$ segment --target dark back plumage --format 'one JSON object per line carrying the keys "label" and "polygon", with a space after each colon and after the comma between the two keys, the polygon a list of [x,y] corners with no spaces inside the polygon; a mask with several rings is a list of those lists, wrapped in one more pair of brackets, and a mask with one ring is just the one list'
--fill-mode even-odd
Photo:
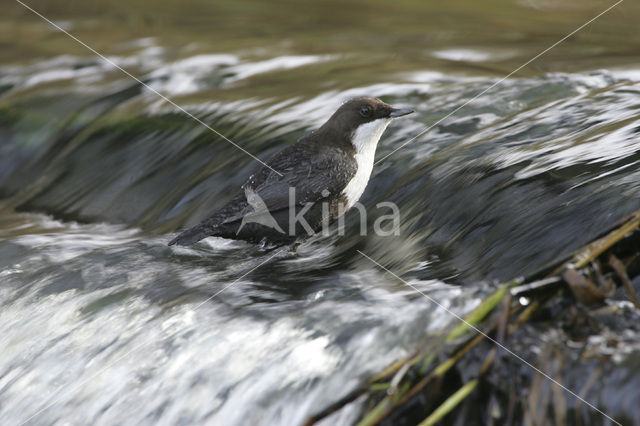
{"label": "dark back plumage", "polygon": [[[208,236],[218,236],[255,242],[265,239],[273,243],[288,243],[308,233],[308,229],[296,227],[290,235],[290,187],[295,192],[294,215],[309,203],[313,203],[304,216],[315,232],[322,226],[322,203],[329,203],[330,220],[334,220],[341,212],[339,208],[341,193],[357,171],[354,148],[351,143],[352,134],[362,124],[382,118],[388,118],[393,107],[377,99],[371,98],[356,98],[343,103],[326,123],[316,130],[304,136],[295,143],[279,152],[267,162],[271,168],[263,166],[246,181],[240,193],[218,211],[199,224],[185,231],[172,240],[169,244],[189,245]],[[243,218],[254,210],[247,200],[248,193],[258,195],[283,232],[258,223],[243,224]],[[275,173],[272,169],[277,170],[280,174]]]}

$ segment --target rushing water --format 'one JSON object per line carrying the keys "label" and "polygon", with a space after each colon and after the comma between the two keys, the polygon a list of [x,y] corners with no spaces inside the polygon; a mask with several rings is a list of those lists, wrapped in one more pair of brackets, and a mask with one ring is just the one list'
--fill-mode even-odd
{"label": "rushing water", "polygon": [[[639,206],[640,66],[629,53],[637,46],[637,6],[630,5],[567,47],[499,84],[376,166],[362,201],[369,209],[368,228],[380,213],[375,204],[391,200],[399,206],[402,219],[400,236],[359,235],[359,215],[349,212],[345,234],[311,239],[294,255],[214,238],[188,248],[165,246],[175,231],[198,222],[232,196],[259,164],[148,90],[16,5],[0,22],[0,32],[8,41],[0,59],[0,417],[5,424],[297,424],[357,386],[363,378],[412,351],[420,339],[454,324],[454,320],[412,289],[379,269],[357,251],[362,251],[453,311],[466,313],[498,282],[527,274],[573,251]],[[194,1],[184,11],[174,1],[157,8],[137,0],[121,24],[122,2],[107,10],[78,3],[72,13],[35,2],[47,16],[253,154],[265,159],[324,121],[343,100],[359,95],[379,96],[393,105],[413,107],[417,112],[391,124],[378,149],[379,159],[498,81],[504,75],[608,6],[593,3],[555,9],[545,2],[502,3],[503,17],[465,2],[448,6],[400,5],[386,16],[385,2],[313,5],[301,16],[275,12],[288,4],[270,8],[260,4],[209,6]],[[360,408],[354,404],[329,421],[347,424],[357,417]],[[640,420],[637,406],[623,404],[627,417]],[[628,351],[623,359],[637,359],[637,351]],[[548,33],[535,36],[541,22]]]}

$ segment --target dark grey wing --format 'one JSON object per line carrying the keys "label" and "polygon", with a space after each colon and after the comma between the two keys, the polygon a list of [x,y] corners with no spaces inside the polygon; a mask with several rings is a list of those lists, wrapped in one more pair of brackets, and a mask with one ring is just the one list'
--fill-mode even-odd
{"label": "dark grey wing", "polygon": [[200,223],[182,232],[167,244],[170,246],[175,244],[185,246],[190,245],[209,236],[216,235],[219,226],[224,222],[225,218],[233,216],[244,210],[247,204],[243,194],[238,194],[221,209],[216,212],[211,216]]}
{"label": "dark grey wing", "polygon": [[275,172],[271,172],[268,177],[258,184],[253,185],[250,179],[244,187],[255,192],[264,203],[270,212],[275,212],[288,208],[295,195],[295,205],[304,205],[308,203],[314,203],[331,196],[338,196],[357,172],[357,162],[353,156],[336,147],[326,147],[319,152],[316,152],[306,158],[297,155],[297,161],[289,163],[286,167],[277,168],[283,176],[278,176]]}
{"label": "dark grey wing", "polygon": [[217,235],[220,227],[240,221],[247,214],[255,210],[247,201],[247,195],[257,195],[270,214],[289,209],[291,187],[295,195],[295,205],[301,205],[317,202],[329,196],[339,194],[354,176],[357,170],[357,163],[354,157],[340,148],[331,146],[317,147],[297,143],[282,151],[269,161],[269,165],[281,174],[277,174],[271,168],[263,167],[243,185],[243,193],[239,194],[219,211],[199,224],[185,231],[168,244],[188,245],[211,235]]}

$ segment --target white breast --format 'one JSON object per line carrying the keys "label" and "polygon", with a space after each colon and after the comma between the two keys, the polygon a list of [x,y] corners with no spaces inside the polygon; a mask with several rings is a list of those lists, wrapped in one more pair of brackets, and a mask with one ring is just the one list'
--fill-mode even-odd
{"label": "white breast", "polygon": [[357,172],[342,192],[347,197],[347,208],[351,207],[358,201],[365,189],[369,180],[372,171],[377,144],[386,128],[392,119],[379,119],[374,121],[361,125],[355,131],[352,142],[356,152],[355,156],[357,163]]}

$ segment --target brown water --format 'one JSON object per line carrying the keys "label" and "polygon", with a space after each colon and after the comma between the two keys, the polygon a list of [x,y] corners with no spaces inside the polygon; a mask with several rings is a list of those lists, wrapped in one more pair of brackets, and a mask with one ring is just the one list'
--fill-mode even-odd
{"label": "brown water", "polygon": [[[381,271],[356,251],[361,250],[459,314],[470,310],[498,282],[527,274],[582,245],[639,206],[638,155],[640,74],[638,59],[640,5],[628,0],[379,164],[361,201],[368,207],[391,200],[401,208],[402,225],[400,237],[359,236],[357,215],[348,215],[345,235],[314,239],[300,248],[298,256],[276,255],[245,244],[213,239],[190,248],[167,248],[166,243],[177,229],[195,223],[223,204],[256,168],[256,162],[13,1],[7,0],[0,21],[0,319],[0,419],[7,424],[297,424],[350,390],[369,374],[412,351],[420,338],[456,323],[451,317]],[[380,159],[611,5],[603,2],[394,2],[158,2],[139,1],[27,3],[249,151],[265,159],[323,121],[346,98],[365,94],[417,110],[388,129],[377,151]],[[634,391],[619,397],[617,374],[636,390],[638,350],[626,344],[606,366],[614,372],[585,397],[615,417],[640,423]],[[576,362],[560,375],[579,387],[581,368]],[[356,403],[335,422],[351,424],[361,409]],[[518,349],[533,354],[546,344],[542,341]],[[567,350],[579,353],[580,343],[567,342]],[[637,331],[629,327],[625,341],[634,341]],[[593,415],[592,424],[605,424],[604,418]],[[579,403],[567,396],[569,411]]]}

